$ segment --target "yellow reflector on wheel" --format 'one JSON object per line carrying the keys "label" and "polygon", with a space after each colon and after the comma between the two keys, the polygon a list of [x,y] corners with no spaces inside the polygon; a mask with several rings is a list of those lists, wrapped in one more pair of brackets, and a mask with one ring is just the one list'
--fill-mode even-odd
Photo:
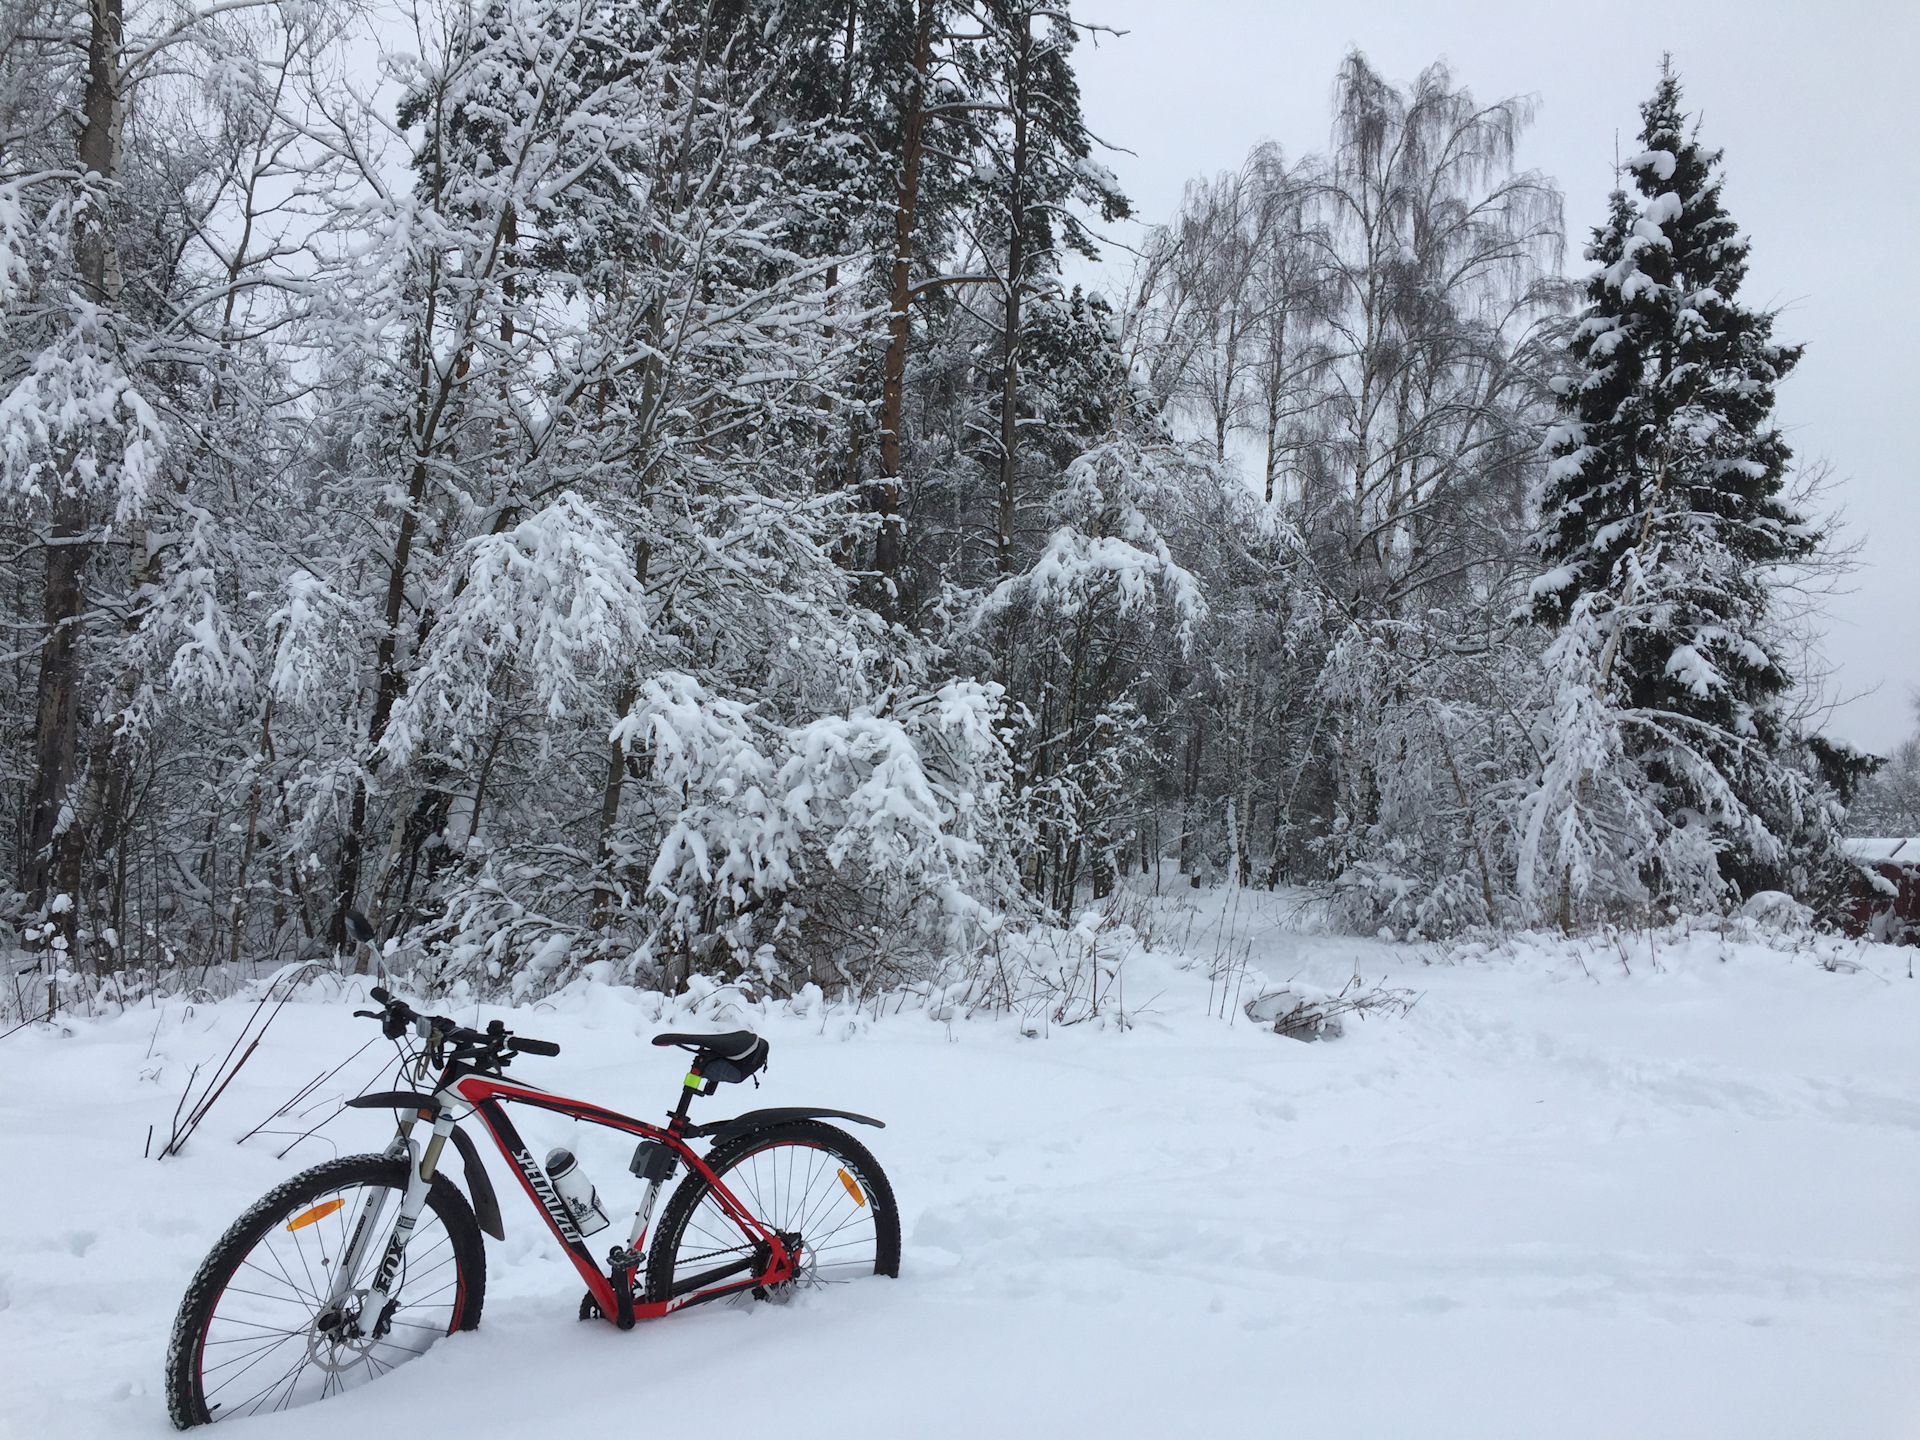
{"label": "yellow reflector on wheel", "polygon": [[867,1203],[860,1187],[853,1177],[842,1167],[837,1173],[841,1183],[856,1204],[864,1208]]}
{"label": "yellow reflector on wheel", "polygon": [[287,1231],[292,1232],[313,1224],[338,1211],[348,1202],[343,1198],[337,1198],[322,1203],[293,1218],[285,1227]]}

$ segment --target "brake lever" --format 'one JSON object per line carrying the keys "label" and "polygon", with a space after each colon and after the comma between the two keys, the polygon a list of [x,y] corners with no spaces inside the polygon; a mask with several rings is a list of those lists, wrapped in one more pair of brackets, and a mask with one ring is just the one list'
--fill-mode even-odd
{"label": "brake lever", "polygon": [[382,1035],[389,1040],[396,1040],[406,1033],[407,1024],[403,1021],[397,1023],[390,1008],[377,1011],[356,1010],[352,1012],[355,1018],[369,1018],[382,1021]]}

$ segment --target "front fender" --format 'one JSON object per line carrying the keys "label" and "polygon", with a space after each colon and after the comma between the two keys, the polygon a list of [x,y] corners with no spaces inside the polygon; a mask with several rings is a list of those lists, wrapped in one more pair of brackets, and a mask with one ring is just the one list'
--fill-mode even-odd
{"label": "front fender", "polygon": [[476,1219],[483,1232],[497,1240],[504,1240],[504,1229],[497,1198],[474,1141],[457,1123],[451,1131],[452,1138],[462,1157],[465,1176]]}
{"label": "front fender", "polygon": [[[475,1217],[483,1232],[498,1240],[504,1240],[504,1227],[497,1199],[474,1140],[457,1124],[452,1127],[451,1137],[462,1158],[465,1177]],[[442,1106],[434,1096],[416,1092],[393,1091],[359,1096],[344,1102],[348,1108],[380,1108],[413,1109],[425,1117],[437,1118]]]}

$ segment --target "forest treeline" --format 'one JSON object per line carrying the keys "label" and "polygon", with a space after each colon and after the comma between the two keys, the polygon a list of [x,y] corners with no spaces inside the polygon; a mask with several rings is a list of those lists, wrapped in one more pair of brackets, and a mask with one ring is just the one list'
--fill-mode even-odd
{"label": "forest treeline", "polygon": [[1720,203],[1719,170],[1663,70],[1580,279],[1565,279],[1563,202],[1550,178],[1515,168],[1530,102],[1477,100],[1440,64],[1399,85],[1351,54],[1336,77],[1329,144],[1298,156],[1261,145],[1237,171],[1197,182],[1103,296],[1062,279],[1131,208],[1082,112],[1073,63],[1085,26],[1032,0],[425,0],[400,11],[342,3],[5,0],[0,43],[0,598],[9,637],[0,693],[1,914],[19,967],[133,987],[346,949],[361,918],[431,983],[523,995],[585,971],[677,987],[694,973],[869,991],[1111,891],[1130,877],[1316,887],[1356,926],[1408,935],[1726,909],[1765,889],[1828,905],[1843,883],[1844,805],[1873,762],[1814,734],[1808,599],[1833,551],[1770,410],[1799,353],[1739,297],[1747,245]]}

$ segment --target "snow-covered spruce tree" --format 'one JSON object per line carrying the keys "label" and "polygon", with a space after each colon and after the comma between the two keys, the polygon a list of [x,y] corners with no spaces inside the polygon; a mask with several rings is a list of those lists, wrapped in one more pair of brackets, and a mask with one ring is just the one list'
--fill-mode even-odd
{"label": "snow-covered spruce tree", "polygon": [[1576,904],[1650,900],[1675,907],[1710,905],[1767,887],[1808,892],[1832,862],[1834,815],[1788,727],[1783,702],[1794,682],[1768,591],[1783,569],[1813,558],[1823,539],[1784,494],[1792,454],[1772,419],[1776,388],[1802,353],[1773,339],[1775,315],[1740,300],[1749,248],[1722,203],[1721,153],[1703,148],[1681,108],[1680,80],[1668,66],[1642,112],[1641,151],[1627,162],[1634,191],[1617,191],[1587,253],[1596,264],[1570,345],[1541,503],[1541,573],[1532,586],[1532,615],[1559,633],[1550,653],[1558,692],[1552,762],[1531,805],[1521,882],[1569,924]]}
{"label": "snow-covered spruce tree", "polygon": [[1000,375],[993,457],[997,474],[996,567],[1000,575],[1012,574],[1020,564],[1016,546],[1022,497],[1019,477],[1022,421],[1030,413],[1021,374],[1028,297],[1059,288],[1059,265],[1066,250],[1096,259],[1096,248],[1074,205],[1088,206],[1109,221],[1129,215],[1129,205],[1113,176],[1092,157],[1095,142],[1084,121],[1070,55],[1082,28],[1063,7],[1030,0],[995,0],[981,9],[983,35],[974,78],[982,97],[998,102],[987,112],[1001,123],[981,126],[974,178],[986,194],[974,214],[974,237],[997,296]]}
{"label": "snow-covered spruce tree", "polygon": [[[1178,518],[1199,490],[1223,492],[1233,483],[1202,455],[1158,439],[1145,441],[1122,432],[1074,459],[1053,505],[1056,528],[1029,569],[1001,581],[985,598],[971,626],[977,643],[999,657],[1008,692],[1019,704],[1015,746],[1016,816],[1024,843],[1020,875],[1030,893],[1057,912],[1070,911],[1080,884],[1103,896],[1140,845],[1140,800],[1153,778],[1152,726],[1164,709],[1164,677],[1155,674],[1167,653],[1186,658],[1208,610],[1195,577],[1176,561],[1152,517]],[[1242,527],[1254,522],[1249,501],[1234,518]]]}

